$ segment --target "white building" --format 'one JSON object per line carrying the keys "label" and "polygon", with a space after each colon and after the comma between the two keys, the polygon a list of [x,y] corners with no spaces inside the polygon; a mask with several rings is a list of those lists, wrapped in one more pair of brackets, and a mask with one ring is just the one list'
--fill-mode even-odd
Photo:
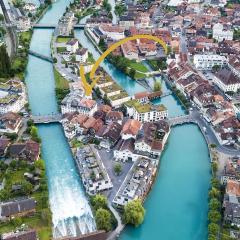
{"label": "white building", "polygon": [[200,70],[212,70],[212,67],[216,65],[221,67],[226,64],[227,64],[227,58],[225,56],[221,56],[216,54],[195,54],[194,57],[193,62],[196,68]]}
{"label": "white building", "polygon": [[88,50],[85,48],[80,48],[82,49],[78,49],[76,52],[76,61],[81,63],[85,63],[87,61],[88,55]]}
{"label": "white building", "polygon": [[32,3],[25,3],[23,7],[24,10],[28,12],[35,12],[37,9],[36,5]]}
{"label": "white building", "polygon": [[77,50],[79,46],[78,40],[76,39],[73,39],[69,40],[66,44],[66,48],[68,52],[75,53]]}
{"label": "white building", "polygon": [[225,69],[222,69],[216,73],[213,79],[214,82],[222,91],[227,92],[234,92],[236,93],[240,88],[240,78],[233,73],[233,72],[228,69],[224,68]]}
{"label": "white building", "polygon": [[116,41],[123,39],[125,37],[124,30],[126,30],[122,27],[115,25],[109,25],[103,24],[99,26],[99,30],[105,35],[110,38]]}
{"label": "white building", "polygon": [[233,40],[233,31],[228,29],[228,26],[227,28],[222,25],[223,24],[218,23],[213,26],[213,38],[215,39],[219,42],[223,41],[224,40]]}
{"label": "white building", "polygon": [[27,31],[31,28],[31,23],[30,18],[24,16],[20,16],[17,20],[16,22],[17,24],[17,29],[20,31],[24,31],[22,32]]}
{"label": "white building", "polygon": [[90,99],[82,98],[82,94],[73,93],[69,93],[64,99],[61,104],[61,110],[62,114],[66,113],[77,112],[88,116],[92,116],[97,110],[97,104],[95,100]]}
{"label": "white building", "polygon": [[164,105],[160,105],[156,106],[152,105],[151,103],[141,104],[136,100],[131,100],[125,104],[127,108],[127,114],[134,119],[135,119],[141,122],[147,122],[156,121],[167,118],[168,114],[168,111]]}
{"label": "white building", "polygon": [[0,86],[0,114],[3,114],[9,112],[19,112],[24,106],[26,102],[26,95],[24,85],[19,81],[14,80],[10,80],[6,83],[1,83]]}

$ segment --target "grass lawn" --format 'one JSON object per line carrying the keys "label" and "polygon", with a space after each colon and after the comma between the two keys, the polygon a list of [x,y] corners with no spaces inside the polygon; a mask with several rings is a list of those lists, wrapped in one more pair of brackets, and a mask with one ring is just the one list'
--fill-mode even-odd
{"label": "grass lawn", "polygon": [[141,72],[145,73],[149,71],[148,70],[146,66],[141,63],[135,62],[131,62],[129,66],[129,67]]}
{"label": "grass lawn", "polygon": [[146,75],[142,73],[136,72],[134,78],[137,79],[145,78],[146,76]]}
{"label": "grass lawn", "polygon": [[57,53],[61,53],[66,51],[66,47],[57,47]]}
{"label": "grass lawn", "polygon": [[57,71],[54,67],[54,73],[56,88],[61,89],[69,89],[69,82]]}
{"label": "grass lawn", "polygon": [[57,43],[64,43],[68,42],[71,38],[72,37],[57,37]]}
{"label": "grass lawn", "polygon": [[75,148],[82,148],[84,145],[82,142],[77,140],[78,139],[73,139],[71,142],[72,147]]}

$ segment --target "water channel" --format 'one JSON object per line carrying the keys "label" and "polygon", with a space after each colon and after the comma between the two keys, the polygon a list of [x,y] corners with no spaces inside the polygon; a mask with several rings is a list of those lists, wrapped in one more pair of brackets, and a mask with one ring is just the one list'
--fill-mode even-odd
{"label": "water channel", "polygon": [[[146,217],[143,225],[138,228],[127,227],[119,238],[123,240],[137,239],[142,240],[146,239],[181,240],[202,240],[207,238],[207,194],[210,176],[210,166],[207,146],[197,126],[191,124],[173,128],[166,148],[162,156],[159,173],[154,186],[145,204],[146,212]],[[75,235],[95,230],[95,225],[91,211],[85,196],[81,181],[74,164],[72,156],[61,126],[56,124],[38,126],[39,132],[42,139],[42,145],[43,157],[46,162],[51,210],[53,214],[54,236]],[[55,98],[53,69],[51,64],[30,55],[27,69],[26,80],[30,105],[34,115],[43,115],[58,112]],[[131,95],[137,92],[144,91],[143,87],[127,77],[106,61],[101,66]],[[50,46],[52,30],[40,29],[34,31],[31,47],[34,51],[50,55]],[[60,0],[51,7],[41,21],[41,23],[56,23],[65,10],[69,2]],[[173,95],[154,102],[156,104],[163,103],[168,107],[170,116],[184,115],[184,111]],[[88,48],[95,58],[98,58],[99,54],[84,34],[83,30],[76,30],[75,35],[83,46]],[[166,89],[164,82],[162,87]]]}

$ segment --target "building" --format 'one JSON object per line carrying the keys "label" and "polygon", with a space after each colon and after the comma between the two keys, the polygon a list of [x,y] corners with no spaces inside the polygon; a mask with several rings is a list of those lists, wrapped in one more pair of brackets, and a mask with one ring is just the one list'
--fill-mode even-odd
{"label": "building", "polygon": [[113,187],[112,183],[104,166],[101,160],[95,152],[94,147],[91,145],[84,147],[84,149],[78,149],[76,156],[77,156],[77,165],[81,173],[82,181],[87,193],[91,195],[93,195],[100,192],[111,189]]}
{"label": "building", "polygon": [[63,100],[61,104],[61,110],[62,114],[74,112],[77,112],[85,115],[92,116],[93,116],[94,112],[98,111],[97,110],[97,104],[95,100],[82,98],[82,93],[73,93],[75,92],[68,94]]}
{"label": "building", "polygon": [[30,140],[26,141],[28,142],[20,143],[15,143],[11,145],[8,149],[8,152],[11,157],[17,159],[22,160],[26,160],[30,162],[33,162],[39,159],[40,155],[40,144],[34,141]]}
{"label": "building", "polygon": [[81,63],[85,63],[87,61],[88,57],[88,50],[85,48],[80,48],[82,49],[77,49],[76,54],[76,61]]}
{"label": "building", "polygon": [[132,15],[128,15],[124,16],[120,16],[119,23],[120,27],[122,27],[128,30],[129,28],[134,26],[134,16]]}
{"label": "building", "polygon": [[61,36],[70,36],[72,31],[75,19],[74,14],[73,12],[69,12],[69,11],[65,13],[63,17],[59,20],[59,26],[58,28],[60,37]]}
{"label": "building", "polygon": [[32,13],[36,12],[37,8],[37,6],[35,4],[31,3],[25,3],[23,7],[23,9],[27,12],[32,12],[30,13],[34,12]]}
{"label": "building", "polygon": [[132,118],[141,122],[148,122],[157,121],[168,117],[168,111],[164,105],[160,105],[156,106],[150,103],[141,104],[138,100],[134,99],[136,100],[131,100],[125,103],[125,105],[127,109],[127,113],[129,117],[134,117]]}
{"label": "building", "polygon": [[225,26],[220,23],[216,23],[213,27],[213,38],[217,40],[218,42],[222,42],[224,40],[233,40],[233,31],[228,28],[230,27],[225,25]]}
{"label": "building", "polygon": [[22,32],[28,31],[31,27],[31,23],[30,18],[29,18],[25,16],[22,16],[18,17],[18,18],[16,22],[17,24],[17,29]]}
{"label": "building", "polygon": [[118,208],[122,208],[129,202],[133,200],[138,199],[143,202],[151,188],[154,178],[156,174],[156,167],[151,160],[150,160],[143,158],[138,158],[140,159],[136,160],[133,166],[129,172],[127,177],[122,184],[119,190],[113,200],[113,204]]}
{"label": "building", "polygon": [[1,240],[25,240],[23,239],[28,240],[36,240],[38,239],[37,234],[35,230],[27,230],[25,231],[18,231],[14,232],[4,233],[1,235]]}
{"label": "building", "polygon": [[136,41],[129,41],[121,45],[121,49],[123,53],[124,57],[129,58],[127,59],[133,60],[133,59],[137,60],[139,59],[138,54],[138,50]]}
{"label": "building", "polygon": [[233,73],[230,69],[226,68],[222,68],[224,69],[220,69],[216,74],[215,72],[215,76],[213,80],[214,82],[222,91],[227,92],[234,92],[236,93],[240,88],[240,77],[239,77]]}
{"label": "building", "polygon": [[8,147],[9,147],[11,142],[10,141],[8,138],[3,138],[5,137],[1,138],[0,139],[0,157],[6,156],[4,155],[6,154]]}
{"label": "building", "polygon": [[77,50],[79,46],[78,40],[76,39],[73,39],[69,40],[66,44],[66,48],[68,52],[72,53],[76,53]]}
{"label": "building", "polygon": [[36,205],[36,201],[34,199],[30,198],[25,198],[21,199],[11,200],[9,201],[0,203],[0,219],[6,219],[19,216],[25,216],[31,214],[35,212]]}
{"label": "building", "polygon": [[227,64],[227,60],[225,56],[221,56],[216,54],[196,54],[195,56],[194,54],[193,62],[196,68],[200,70],[213,70],[211,69],[215,66],[217,66],[221,67]]}
{"label": "building", "polygon": [[132,119],[128,119],[124,125],[123,126],[122,133],[121,131],[121,136],[123,140],[127,140],[127,139],[131,138],[135,139],[142,125],[138,120]]}
{"label": "building", "polygon": [[9,80],[8,82],[0,84],[0,114],[3,114],[9,112],[19,112],[24,106],[26,102],[26,97],[25,88],[22,82],[21,82],[17,80]]}
{"label": "building", "polygon": [[107,37],[112,39],[116,41],[123,39],[125,36],[124,32],[124,28],[116,25],[112,25],[102,24],[99,26],[99,30],[103,33],[102,34],[107,36]]}
{"label": "building", "polygon": [[149,156],[152,158],[159,158],[167,139],[169,134],[170,128],[167,122],[163,120],[158,121],[153,123],[149,122],[143,123],[142,129],[138,132],[135,143],[135,154],[136,152],[140,155]]}
{"label": "building", "polygon": [[18,132],[22,125],[22,118],[19,114],[11,112],[9,112],[0,116],[0,133],[18,133]]}

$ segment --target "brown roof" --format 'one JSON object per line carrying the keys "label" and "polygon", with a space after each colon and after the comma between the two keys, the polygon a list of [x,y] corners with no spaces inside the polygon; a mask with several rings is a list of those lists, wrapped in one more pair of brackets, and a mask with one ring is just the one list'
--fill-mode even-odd
{"label": "brown roof", "polygon": [[123,127],[122,134],[124,134],[137,135],[137,134],[141,127],[141,122],[140,122],[137,120],[132,119],[128,119],[126,123],[125,123]]}
{"label": "brown roof", "polygon": [[109,111],[106,116],[106,120],[116,121],[124,119],[123,118],[123,113],[118,111]]}
{"label": "brown roof", "polygon": [[236,76],[233,72],[226,68],[222,68],[224,69],[220,69],[215,75],[218,79],[222,81],[225,85],[235,84],[240,83],[240,78]]}

